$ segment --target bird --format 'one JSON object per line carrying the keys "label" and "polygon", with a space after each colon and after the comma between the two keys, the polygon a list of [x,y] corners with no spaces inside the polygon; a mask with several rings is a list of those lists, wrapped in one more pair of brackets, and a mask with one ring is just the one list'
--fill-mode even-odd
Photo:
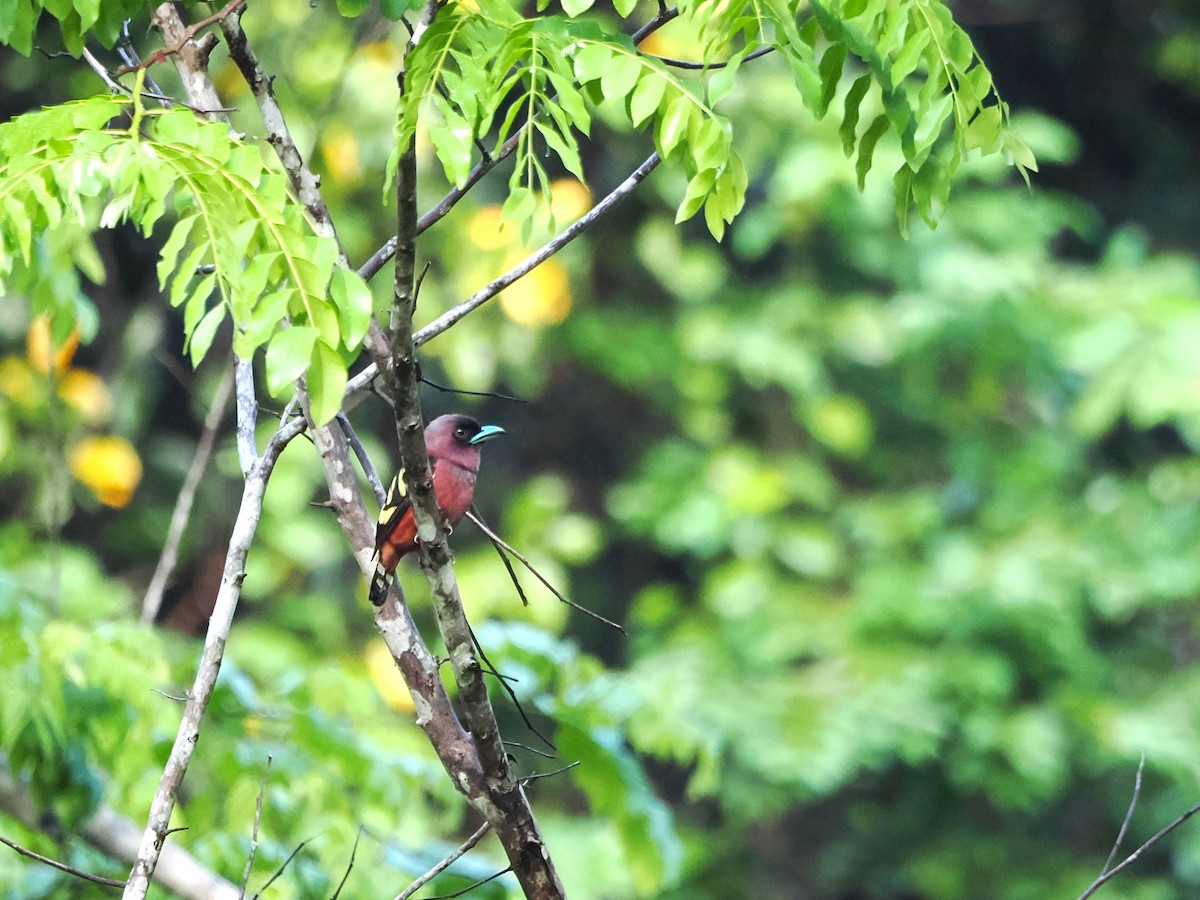
{"label": "bird", "polygon": [[[425,443],[432,471],[432,480],[437,501],[451,527],[459,523],[471,505],[481,458],[481,445],[506,432],[498,425],[482,425],[465,414],[447,414],[432,420],[425,429]],[[369,593],[372,604],[379,607],[384,603],[396,566],[404,555],[417,548],[417,531],[411,501],[406,495],[403,468],[391,483],[381,510],[377,526],[374,558],[375,566]]]}

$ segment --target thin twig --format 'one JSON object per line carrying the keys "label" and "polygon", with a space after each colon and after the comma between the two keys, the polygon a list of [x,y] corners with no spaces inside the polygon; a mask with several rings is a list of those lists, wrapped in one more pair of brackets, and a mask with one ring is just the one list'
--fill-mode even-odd
{"label": "thin twig", "polygon": [[228,368],[217,387],[191,464],[179,493],[159,559],[142,603],[141,621],[147,623],[156,619],[161,606],[165,588],[175,569],[179,546],[191,514],[196,494],[213,453],[216,437],[233,389],[234,371]]}
{"label": "thin twig", "polygon": [[436,895],[426,900],[453,900],[469,893],[479,887],[513,871],[512,867],[510,866],[472,884],[458,891],[448,894]]}
{"label": "thin twig", "polygon": [[264,797],[273,757],[268,755],[262,782],[259,793],[257,797],[255,813],[253,823],[250,849],[241,885],[239,897],[244,898],[257,849],[260,823]]}
{"label": "thin twig", "polygon": [[307,839],[299,843],[279,868],[254,896],[253,900],[258,900],[271,884],[281,876],[291,862],[306,845],[310,839]]}
{"label": "thin twig", "polygon": [[1200,803],[1187,810],[1171,823],[1163,828],[1138,848],[1119,864],[1095,880],[1089,888],[1082,893],[1077,900],[1086,900],[1094,894],[1098,888],[1110,880],[1116,875],[1131,865],[1147,850],[1172,831],[1181,825],[1198,812],[1200,812]]}
{"label": "thin twig", "polygon": [[630,176],[578,220],[553,238],[518,265],[486,285],[470,297],[415,333],[413,337],[414,346],[419,346],[446,330],[504,289],[531,271],[571,242],[638,186],[662,161],[656,151],[650,155]]}
{"label": "thin twig", "polygon": [[1106,873],[1116,857],[1125,837],[1140,797],[1144,770],[1146,759],[1144,749],[1141,754],[1139,765],[1136,772],[1134,788],[1126,814],[1120,827],[1118,835],[1100,873],[1101,877]]}
{"label": "thin twig", "polygon": [[363,827],[360,823],[352,848],[347,868],[338,886],[330,900],[337,900],[353,868],[356,856],[357,848],[363,832]]}
{"label": "thin twig", "polygon": [[551,771],[543,773],[535,773],[522,779],[523,784],[536,780],[552,777],[563,773],[581,765],[581,761],[576,761]]}
{"label": "thin twig", "polygon": [[514,690],[508,682],[517,680],[501,674],[487,656],[472,629],[470,635],[486,671],[493,675],[507,694],[528,729],[552,750],[557,751],[557,747],[544,735],[536,728],[526,713]]}
{"label": "thin twig", "polygon": [[404,890],[397,895],[393,900],[405,900],[463,856],[477,845],[490,830],[490,823],[485,821],[467,840],[448,856],[439,862],[428,871],[414,881]]}
{"label": "thin twig", "polygon": [[[697,71],[701,70],[706,71],[718,70],[726,67],[731,63],[727,62],[707,63],[681,60],[672,58],[651,55],[650,57],[669,67]],[[776,49],[773,45],[756,48],[745,56],[741,63],[750,62],[772,52]]]}
{"label": "thin twig", "polygon": [[244,475],[248,473],[258,458],[256,435],[258,408],[254,381],[253,364],[249,359],[235,358],[236,399],[237,421],[237,445],[240,465]]}
{"label": "thin twig", "polygon": [[421,379],[422,383],[426,384],[440,392],[464,395],[488,397],[517,402],[528,402],[526,399],[491,391],[478,391],[453,388],[436,383],[422,375]]}
{"label": "thin twig", "polygon": [[373,464],[365,448],[358,437],[348,418],[344,412],[339,412],[336,418],[346,439],[359,462],[376,498],[378,504],[382,507],[386,499],[386,491]]}
{"label": "thin twig", "polygon": [[20,854],[29,858],[67,873],[83,880],[111,887],[123,888],[126,882],[84,872],[69,865],[49,858],[23,847],[0,835],[0,842],[8,846]]}
{"label": "thin twig", "polygon": [[483,522],[483,521],[473,509],[467,512],[467,517],[477,525],[489,539],[515,557],[545,586],[561,601],[575,609],[619,631],[623,634],[627,634],[622,626],[583,606],[563,594],[534,567],[525,556],[504,541]]}
{"label": "thin twig", "polygon": [[522,602],[523,606],[528,606],[529,602],[512,564],[505,550],[497,542],[492,542],[493,547],[497,552],[505,566],[511,580]]}
{"label": "thin twig", "polygon": [[553,754],[551,754],[523,743],[506,739],[503,743],[507,746],[511,746],[519,748],[535,754],[547,759],[553,759],[558,758]]}

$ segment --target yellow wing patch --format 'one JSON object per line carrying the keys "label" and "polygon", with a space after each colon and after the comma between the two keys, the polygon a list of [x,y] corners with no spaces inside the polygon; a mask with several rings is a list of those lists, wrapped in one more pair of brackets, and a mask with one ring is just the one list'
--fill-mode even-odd
{"label": "yellow wing patch", "polygon": [[412,505],[406,494],[406,489],[403,478],[405,470],[401,469],[394,478],[390,485],[378,519],[375,545],[377,550],[381,547],[388,536],[396,526],[405,512]]}

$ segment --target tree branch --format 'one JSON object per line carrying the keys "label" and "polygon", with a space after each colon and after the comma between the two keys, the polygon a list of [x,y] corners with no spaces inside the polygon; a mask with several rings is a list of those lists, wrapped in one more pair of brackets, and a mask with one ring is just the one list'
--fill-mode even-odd
{"label": "tree branch", "polygon": [[[273,90],[274,78],[264,73],[241,25],[241,13],[235,9],[220,19],[220,26],[229,49],[230,57],[237,66],[256,99],[267,134],[267,140],[275,150],[290,180],[293,189],[306,210],[317,234],[337,241],[336,230],[319,188],[319,181],[304,161],[293,139]],[[339,242],[339,263],[346,266],[346,259]]]}
{"label": "tree branch", "polygon": [[212,455],[216,436],[233,388],[234,371],[231,367],[225,373],[215,392],[194,457],[177,499],[161,554],[143,600],[141,620],[147,623],[155,621],[161,606],[164,590],[175,568],[179,545],[191,513],[196,493]]}
{"label": "tree branch", "polygon": [[[415,289],[417,217],[415,149],[412,143],[401,149],[396,177],[397,219],[395,282],[391,316],[392,366],[389,376],[395,402],[396,427],[405,480],[417,527],[419,561],[433,594],[435,615],[453,668],[461,711],[484,775],[484,793],[478,794],[459,786],[494,829],[529,900],[564,897],[564,892],[520,784],[514,779],[498,729],[457,586],[447,541],[448,530],[433,489],[418,396],[420,376],[414,354],[413,315],[416,303]],[[405,72],[398,78],[401,92],[405,90]],[[435,0],[426,9],[437,10]]]}
{"label": "tree branch", "polygon": [[140,900],[145,897],[165,840],[179,787],[185,774],[200,734],[202,719],[216,682],[245,575],[245,561],[259,521],[267,482],[286,441],[281,439],[282,429],[269,442],[263,455],[254,464],[245,482],[239,511],[231,535],[222,579],[209,625],[199,667],[187,700],[178,732],[151,807],[146,830],[124,894],[125,900]]}

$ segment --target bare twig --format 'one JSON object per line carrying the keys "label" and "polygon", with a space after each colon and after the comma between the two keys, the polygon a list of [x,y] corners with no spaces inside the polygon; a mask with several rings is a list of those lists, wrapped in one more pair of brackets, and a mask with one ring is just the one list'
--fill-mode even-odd
{"label": "bare twig", "polygon": [[258,900],[271,884],[281,876],[288,866],[299,853],[308,843],[310,839],[306,839],[298,844],[285,860],[279,868],[254,896],[252,900]]}
{"label": "bare twig", "polygon": [[453,900],[469,893],[477,888],[498,878],[512,871],[512,867],[510,866],[474,883],[460,890],[448,894],[436,895],[426,900]]}
{"label": "bare twig", "polygon": [[250,849],[244,871],[239,898],[244,898],[251,872],[258,845],[259,830],[263,803],[272,761],[272,756],[268,755],[260,791],[257,798],[252,830]]}
{"label": "bare twig", "polygon": [[[185,850],[175,844],[167,844],[163,849],[156,877],[157,883],[185,900],[237,900],[237,890],[235,886],[200,864]],[[100,806],[91,818],[77,826],[76,832],[83,840],[111,858],[131,863],[136,856],[143,829],[130,819],[120,815],[107,806]],[[60,827],[52,814],[36,803],[27,784],[0,766],[0,809],[29,828],[43,831],[55,837]]]}
{"label": "bare twig", "polygon": [[552,256],[585,231],[597,220],[637,187],[662,162],[656,151],[650,155],[630,176],[578,220],[512,269],[486,285],[474,294],[421,329],[414,336],[414,345],[418,346],[451,327],[458,321]]}
{"label": "bare twig", "polygon": [[563,594],[536,569],[525,556],[504,541],[483,522],[483,521],[473,509],[467,512],[467,517],[479,527],[492,542],[514,556],[545,586],[562,602],[583,613],[625,634],[623,627],[616,623],[574,601]]}
{"label": "bare twig", "polygon": [[378,504],[382,507],[386,499],[386,491],[370,458],[345,413],[341,412],[336,416],[339,426],[370,484]]}
{"label": "bare twig", "polygon": [[490,823],[485,821],[467,840],[454,851],[414,881],[406,888],[398,894],[394,900],[407,900],[418,890],[440,874],[464,855],[476,846],[491,829]]}
{"label": "bare twig", "polygon": [[356,856],[357,849],[363,832],[363,826],[360,825],[356,834],[346,871],[343,876],[330,900],[338,900],[342,889],[345,885],[353,868]]}
{"label": "bare twig", "polygon": [[436,383],[422,375],[421,382],[440,392],[472,396],[478,396],[489,397],[516,402],[528,402],[523,398],[513,396],[491,391],[480,391],[452,388]]}
{"label": "bare twig", "polygon": [[[682,60],[659,56],[650,56],[667,66],[687,70],[698,70],[709,71],[722,69],[728,66],[729,62],[706,63]],[[741,61],[743,63],[750,62],[774,51],[775,46],[764,46],[756,49],[747,54]]]}
{"label": "bare twig", "polygon": [[213,452],[216,436],[233,388],[234,372],[230,367],[221,379],[214,395],[195,454],[177,499],[161,554],[143,600],[141,620],[148,623],[155,620],[161,607],[164,590],[174,571],[180,543],[192,510],[194,499]]}
{"label": "bare twig", "polygon": [[1103,876],[1109,869],[1115,859],[1123,842],[1130,824],[1140,796],[1146,759],[1144,750],[1142,751],[1135,777],[1134,787],[1128,808],[1113,846],[1099,874]]}
{"label": "bare twig", "polygon": [[182,33],[171,39],[174,43],[154,51],[146,60],[134,66],[124,65],[116,70],[114,77],[118,78],[131,72],[165,62],[168,58],[183,52],[199,31],[233,13],[245,4],[246,0],[233,0],[217,12],[185,28]]}
{"label": "bare twig", "polygon": [[551,771],[542,773],[534,773],[522,779],[522,783],[527,783],[535,780],[553,777],[563,773],[581,765],[581,761],[576,761]]}
{"label": "bare twig", "polygon": [[202,719],[216,682],[245,573],[245,561],[259,521],[267,482],[278,458],[287,441],[282,438],[291,431],[299,435],[299,429],[282,428],[269,442],[263,455],[254,464],[246,480],[238,513],[229,542],[223,576],[210,620],[203,653],[172,750],[150,809],[146,831],[125,891],[125,900],[140,900],[144,898],[156,866],[174,807],[177,793],[191,759],[200,733]]}
{"label": "bare twig", "polygon": [[1103,873],[1079,896],[1078,900],[1086,900],[1090,897],[1104,884],[1137,861],[1143,853],[1151,848],[1160,840],[1200,811],[1200,803],[1188,809],[1172,822],[1163,828],[1139,847],[1119,864]]}
{"label": "bare twig", "polygon": [[21,855],[60,870],[80,879],[110,887],[123,888],[126,882],[84,872],[76,868],[37,853],[21,846],[5,837],[0,836],[0,842],[6,845]]}
{"label": "bare twig", "polygon": [[517,747],[547,759],[553,759],[557,758],[555,755],[522,743],[510,740],[504,740],[505,746],[510,746]]}

